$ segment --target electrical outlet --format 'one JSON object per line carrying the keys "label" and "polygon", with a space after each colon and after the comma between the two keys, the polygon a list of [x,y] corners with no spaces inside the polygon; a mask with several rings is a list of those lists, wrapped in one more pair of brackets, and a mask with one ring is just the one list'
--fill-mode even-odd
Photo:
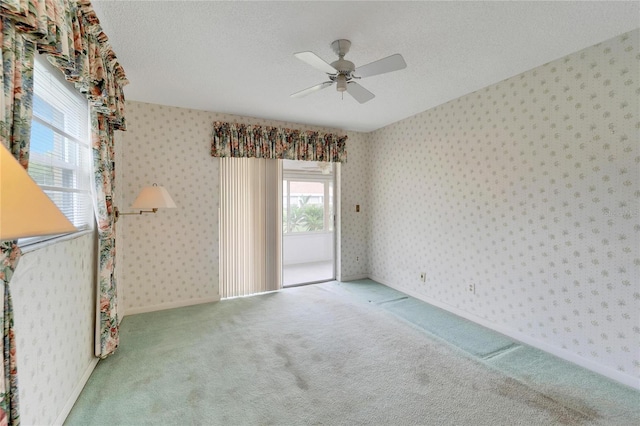
{"label": "electrical outlet", "polygon": [[356,262],[359,262],[359,256],[356,257]]}
{"label": "electrical outlet", "polygon": [[420,275],[420,279],[422,282],[426,282],[426,274],[425,272],[421,272]]}
{"label": "electrical outlet", "polygon": [[471,293],[475,294],[476,290],[475,285],[475,283],[469,283],[468,286],[468,291]]}

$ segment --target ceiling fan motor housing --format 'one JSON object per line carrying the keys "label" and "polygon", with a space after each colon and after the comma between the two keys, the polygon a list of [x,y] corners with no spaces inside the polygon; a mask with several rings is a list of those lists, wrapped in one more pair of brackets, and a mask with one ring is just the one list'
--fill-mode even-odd
{"label": "ceiling fan motor housing", "polygon": [[331,80],[338,82],[338,91],[344,91],[346,88],[346,82],[352,79],[352,74],[355,69],[354,63],[343,58],[349,51],[351,44],[350,40],[342,39],[334,41],[331,45],[332,49],[339,57],[339,59],[331,63],[331,66],[337,70],[338,74],[334,77],[330,76]]}
{"label": "ceiling fan motor housing", "polygon": [[339,59],[339,60],[332,62],[331,65],[332,66],[342,74],[346,74],[344,75],[350,74],[355,70],[355,66],[353,62],[343,59]]}

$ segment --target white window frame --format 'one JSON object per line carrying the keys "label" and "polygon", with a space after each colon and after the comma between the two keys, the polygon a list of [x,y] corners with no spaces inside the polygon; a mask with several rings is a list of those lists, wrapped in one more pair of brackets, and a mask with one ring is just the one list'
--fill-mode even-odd
{"label": "white window frame", "polygon": [[[326,175],[322,174],[308,173],[294,171],[292,172],[285,170],[283,173],[283,182],[286,182],[287,225],[282,227],[284,235],[296,235],[313,234],[335,232],[334,213],[331,211],[332,203],[335,210],[335,198],[331,204],[330,191],[335,184],[334,182],[335,178],[333,173]],[[301,182],[313,182],[322,183],[324,188],[323,203],[323,229],[314,231],[295,231],[287,232],[289,219],[289,209],[291,205],[290,181]],[[283,193],[283,205],[285,197]]]}
{"label": "white window frame", "polygon": [[72,194],[70,202],[68,198],[62,200],[51,197],[53,202],[60,208],[63,202],[67,209],[61,208],[63,212],[68,211],[67,217],[78,230],[74,233],[19,239],[19,246],[31,248],[35,244],[79,236],[76,234],[89,232],[94,229],[94,220],[91,184],[92,185],[89,105],[88,100],[71,83],[66,81],[60,71],[51,65],[43,55],[36,55],[34,66],[34,84],[33,103],[38,98],[63,115],[77,115],[79,124],[75,132],[65,128],[64,118],[60,121],[49,119],[43,116],[39,116],[35,108],[32,118],[32,138],[34,137],[33,126],[35,125],[54,133],[54,151],[59,157],[44,154],[33,149],[36,144],[31,144],[29,158],[29,170],[33,164],[51,168],[61,175],[71,175],[72,184],[51,185],[34,178],[42,190],[49,194],[55,193],[62,197],[66,194]]}

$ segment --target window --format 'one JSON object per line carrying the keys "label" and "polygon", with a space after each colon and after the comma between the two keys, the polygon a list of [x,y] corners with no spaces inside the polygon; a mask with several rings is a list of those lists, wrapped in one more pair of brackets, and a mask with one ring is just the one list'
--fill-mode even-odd
{"label": "window", "polygon": [[302,177],[286,176],[283,180],[283,233],[315,232],[333,232],[333,193],[332,176],[321,177],[314,179]]}
{"label": "window", "polygon": [[[47,62],[43,56],[37,56],[34,68],[34,80],[33,113],[30,144],[30,153],[28,173],[79,231],[90,229],[93,223],[91,193],[88,101],[69,82],[65,81],[60,72]],[[52,237],[37,237],[21,240],[24,245]]]}

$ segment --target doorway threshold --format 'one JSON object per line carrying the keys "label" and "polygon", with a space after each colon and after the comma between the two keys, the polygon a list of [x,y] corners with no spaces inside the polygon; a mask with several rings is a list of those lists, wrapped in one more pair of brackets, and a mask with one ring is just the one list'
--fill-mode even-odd
{"label": "doorway threshold", "polygon": [[283,267],[283,272],[282,279],[283,287],[287,287],[297,285],[331,281],[335,279],[333,260],[328,261],[316,262],[287,265]]}

